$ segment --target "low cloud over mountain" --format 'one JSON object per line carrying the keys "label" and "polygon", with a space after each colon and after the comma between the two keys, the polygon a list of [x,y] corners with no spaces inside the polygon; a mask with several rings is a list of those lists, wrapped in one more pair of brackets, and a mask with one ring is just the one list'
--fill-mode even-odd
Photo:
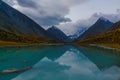
{"label": "low cloud over mountain", "polygon": [[115,13],[114,14],[110,14],[98,13],[94,13],[90,18],[86,19],[82,20],[84,19],[81,19],[73,23],[74,22],[63,23],[65,24],[58,25],[60,29],[62,29],[67,35],[71,35],[77,33],[75,32],[82,30],[80,29],[84,29],[85,31],[85,27],[87,29],[88,28],[96,22],[100,17],[104,17],[114,23],[120,20],[120,9],[117,9]]}

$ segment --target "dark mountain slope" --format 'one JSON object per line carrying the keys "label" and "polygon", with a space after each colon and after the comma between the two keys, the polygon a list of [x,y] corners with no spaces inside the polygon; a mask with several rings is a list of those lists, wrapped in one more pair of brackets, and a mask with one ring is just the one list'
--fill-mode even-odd
{"label": "dark mountain slope", "polygon": [[53,39],[58,42],[72,42],[72,40],[67,36],[66,35],[66,34],[61,31],[61,30],[54,26],[53,26],[47,30],[47,35]]}
{"label": "dark mountain slope", "polygon": [[83,40],[88,38],[93,37],[106,31],[112,27],[113,23],[106,19],[102,17],[98,19],[96,23],[83,33],[78,39],[79,40]]}
{"label": "dark mountain slope", "polygon": [[45,31],[42,27],[37,24],[32,20],[20,12],[14,9],[2,1],[0,0],[0,29],[11,32],[18,34],[23,34],[28,36],[29,34],[29,36],[32,35],[41,35],[39,36],[43,35],[41,36],[45,35]]}
{"label": "dark mountain slope", "polygon": [[115,30],[120,28],[120,21],[116,23],[108,30]]}

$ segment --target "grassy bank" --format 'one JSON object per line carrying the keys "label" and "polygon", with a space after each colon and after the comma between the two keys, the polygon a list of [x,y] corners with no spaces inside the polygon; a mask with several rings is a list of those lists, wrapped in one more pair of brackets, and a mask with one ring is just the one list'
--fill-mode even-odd
{"label": "grassy bank", "polygon": [[46,43],[26,43],[14,42],[4,41],[0,41],[0,47],[13,46],[28,46],[41,45],[46,45]]}

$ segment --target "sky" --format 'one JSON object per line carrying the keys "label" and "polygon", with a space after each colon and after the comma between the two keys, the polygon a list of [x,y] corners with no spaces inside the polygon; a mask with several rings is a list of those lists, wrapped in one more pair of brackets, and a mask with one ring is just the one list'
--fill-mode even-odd
{"label": "sky", "polygon": [[120,0],[89,0],[89,1],[81,5],[78,5],[71,8],[70,13],[68,16],[69,17],[74,21],[76,21],[80,19],[86,19],[90,17],[95,13],[99,13],[110,14],[115,14],[117,9],[120,9]]}
{"label": "sky", "polygon": [[98,18],[103,17],[107,18],[108,19],[112,22],[116,22],[120,20],[120,0],[2,0],[14,8],[18,10],[26,15],[32,19],[37,23],[42,26],[42,27],[47,29],[47,28],[52,26],[54,25],[56,26],[63,31],[68,35],[71,35],[77,32],[77,31],[82,29],[86,27],[86,28],[91,26],[92,25],[96,22]]}

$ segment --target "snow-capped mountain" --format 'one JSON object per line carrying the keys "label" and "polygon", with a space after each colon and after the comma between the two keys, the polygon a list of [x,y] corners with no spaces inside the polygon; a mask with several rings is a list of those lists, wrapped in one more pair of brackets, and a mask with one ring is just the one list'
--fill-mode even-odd
{"label": "snow-capped mountain", "polygon": [[68,37],[74,41],[75,40],[87,30],[89,28],[84,27],[84,28],[79,29],[81,30],[76,31],[76,33],[72,35],[68,36]]}

